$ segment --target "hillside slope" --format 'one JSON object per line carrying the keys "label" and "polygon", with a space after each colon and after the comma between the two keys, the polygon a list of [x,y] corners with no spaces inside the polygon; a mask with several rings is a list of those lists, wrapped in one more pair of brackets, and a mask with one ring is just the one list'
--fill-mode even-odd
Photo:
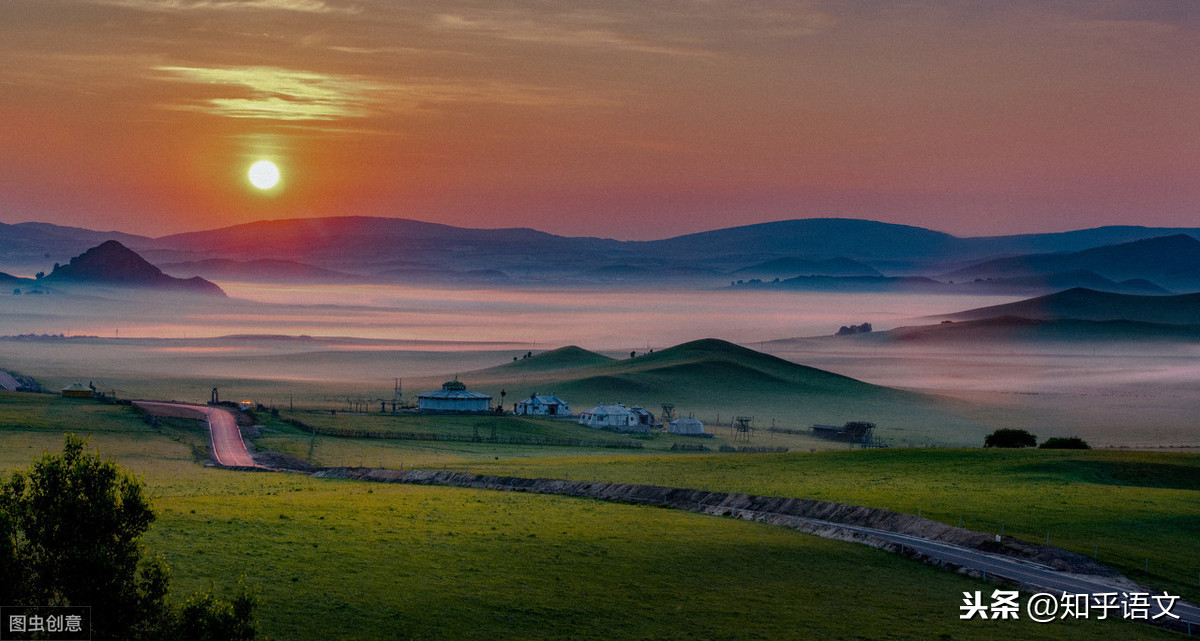
{"label": "hillside slope", "polygon": [[974,320],[1007,316],[1030,319],[1069,319],[1099,321],[1123,320],[1174,325],[1200,325],[1200,294],[1191,294],[1168,296],[1148,296],[1100,292],[1083,288],[1076,288],[1053,294],[1001,305],[978,308],[936,317],[957,320]]}
{"label": "hillside slope", "polygon": [[1037,276],[1085,271],[1118,281],[1140,278],[1168,286],[1187,287],[1200,284],[1200,241],[1186,233],[1167,236],[1089,249],[1072,253],[1027,255],[986,261],[945,275],[946,279],[957,280],[980,278],[1011,278]]}
{"label": "hillside slope", "polygon": [[[850,420],[871,420],[881,425],[881,434],[923,443],[926,434],[938,434],[937,441],[972,442],[982,437],[983,428],[955,415],[952,403],[926,395],[875,385],[821,369],[809,367],[710,337],[631,358],[610,359],[571,347],[547,353],[556,366],[543,368],[535,358],[461,375],[474,388],[496,393],[503,387],[513,399],[534,392],[552,391],[569,402],[576,414],[596,405],[615,402],[645,407],[658,414],[663,403],[672,403],[681,417],[693,413],[707,420],[719,415],[724,423],[735,415],[753,416],[760,429],[778,419],[781,424],[796,428],[818,423],[838,423]],[[564,363],[563,354],[576,354]],[[583,364],[583,357],[594,362]]]}
{"label": "hillside slope", "polygon": [[85,284],[147,288],[208,295],[225,296],[224,292],[215,284],[202,278],[179,279],[169,276],[134,252],[117,241],[109,240],[75,257],[67,264],[58,266],[41,281],[52,284]]}

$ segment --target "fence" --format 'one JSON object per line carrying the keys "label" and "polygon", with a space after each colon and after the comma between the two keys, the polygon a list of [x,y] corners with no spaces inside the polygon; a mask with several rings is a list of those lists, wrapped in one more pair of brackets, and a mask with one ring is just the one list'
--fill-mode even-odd
{"label": "fence", "polygon": [[643,443],[634,440],[616,441],[512,435],[483,435],[451,434],[431,432],[385,431],[330,428],[314,426],[292,418],[285,418],[283,422],[316,434],[335,437],[455,442],[476,442],[500,444],[595,448],[622,449],[643,449]]}

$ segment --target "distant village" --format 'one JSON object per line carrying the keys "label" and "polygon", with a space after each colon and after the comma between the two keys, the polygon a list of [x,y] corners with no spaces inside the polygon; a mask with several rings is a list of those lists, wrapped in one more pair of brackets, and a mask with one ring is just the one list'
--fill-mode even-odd
{"label": "distant village", "polygon": [[417,411],[424,413],[467,414],[508,413],[519,416],[555,417],[565,419],[575,419],[579,424],[594,428],[633,433],[649,433],[652,427],[666,427],[669,434],[710,437],[702,422],[692,417],[675,418],[673,404],[664,404],[661,417],[638,405],[630,407],[618,402],[596,406],[577,415],[573,414],[570,403],[555,394],[539,394],[535,392],[513,405],[510,413],[502,405],[492,408],[492,395],[470,391],[463,382],[456,379],[444,383],[440,390],[418,394]]}

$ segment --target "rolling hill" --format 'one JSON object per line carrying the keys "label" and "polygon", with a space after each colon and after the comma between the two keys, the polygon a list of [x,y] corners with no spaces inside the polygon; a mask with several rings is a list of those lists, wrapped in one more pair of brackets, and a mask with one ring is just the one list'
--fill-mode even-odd
{"label": "rolling hill", "polygon": [[244,261],[225,259],[207,259],[203,260],[161,264],[161,269],[167,274],[178,277],[200,276],[207,279],[248,281],[253,282],[305,282],[328,283],[351,282],[363,280],[360,276],[329,270],[291,261],[263,259]]}
{"label": "rolling hill", "polygon": [[1037,254],[991,260],[946,274],[944,278],[954,280],[1001,278],[1044,277],[1069,273],[1093,273],[1112,280],[1146,279],[1169,287],[1184,288],[1200,287],[1200,241],[1188,234],[1176,234],[1114,245],[1099,247],[1071,253]]}
{"label": "rolling hill", "polygon": [[960,343],[981,344],[1001,342],[1076,342],[1099,341],[1113,342],[1134,341],[1173,341],[1200,342],[1200,325],[1175,325],[1124,320],[1035,319],[1004,316],[983,319],[921,326],[907,326],[860,336],[872,342],[891,342],[907,344],[923,344]]}
{"label": "rolling hill", "polygon": [[1150,296],[1110,293],[1081,288],[1076,288],[1057,293],[1002,305],[984,307],[936,317],[954,320],[976,320],[1001,317],[1010,317],[1041,320],[1069,319],[1095,321],[1131,321],[1169,325],[1200,325],[1200,294],[1191,294],[1168,296]]}
{"label": "rolling hill", "polygon": [[109,240],[71,259],[68,264],[56,266],[54,270],[39,282],[57,285],[98,285],[143,288],[218,296],[226,295],[216,284],[198,277],[182,279],[169,276],[134,252],[116,241]]}
{"label": "rolling hill", "polygon": [[734,271],[731,275],[753,278],[789,278],[799,276],[829,276],[878,277],[883,275],[877,270],[863,263],[845,258],[833,258],[825,260],[809,260],[790,256],[771,260]]}
{"label": "rolling hill", "polygon": [[575,347],[561,348],[512,363],[462,374],[472,389],[507,390],[510,398],[519,398],[530,393],[551,391],[570,402],[576,414],[598,404],[620,402],[629,406],[640,405],[657,413],[662,403],[674,403],[681,417],[691,413],[729,418],[736,414],[755,416],[760,427],[776,418],[794,427],[852,420],[870,420],[889,430],[912,430],[912,436],[924,433],[934,424],[943,436],[958,433],[964,443],[979,438],[982,428],[952,414],[943,399],[871,384],[845,376],[799,364],[710,337],[630,358],[613,359]]}
{"label": "rolling hill", "polygon": [[0,263],[9,269],[32,274],[55,262],[64,262],[88,249],[108,240],[116,240],[130,246],[151,241],[146,237],[115,231],[97,231],[89,229],[34,222],[25,222],[16,224],[0,224]]}
{"label": "rolling hill", "polygon": [[608,364],[615,361],[616,359],[572,345],[559,348],[524,358],[514,358],[514,362],[483,370],[475,373],[502,378],[507,375],[516,375],[527,374],[531,372],[552,372]]}
{"label": "rolling hill", "polygon": [[1130,279],[1119,282],[1106,278],[1094,272],[1085,270],[1075,270],[1068,272],[1025,276],[978,279],[972,281],[959,283],[956,288],[981,293],[1025,294],[1047,294],[1074,288],[1086,288],[1100,291],[1129,294],[1150,295],[1163,295],[1173,293],[1146,279]]}

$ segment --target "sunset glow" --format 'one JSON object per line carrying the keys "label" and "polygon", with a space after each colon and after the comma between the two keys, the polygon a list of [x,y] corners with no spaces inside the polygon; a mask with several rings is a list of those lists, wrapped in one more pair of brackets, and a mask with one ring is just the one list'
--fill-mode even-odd
{"label": "sunset glow", "polygon": [[[881,5],[861,2],[517,3],[484,7],[453,0],[409,5],[379,0],[53,0],[16,0],[0,8],[0,116],[14,125],[0,132],[0,222],[38,221],[165,234],[267,219],[337,215],[393,216],[471,227],[530,227],[560,234],[646,239],[777,219],[838,216],[920,225],[964,235],[1060,230],[1108,224],[1187,225],[1200,205],[1200,124],[1195,88],[1200,85],[1200,4],[1170,1],[960,3],[939,1]],[[268,156],[288,158],[288,174],[306,176],[260,199],[243,185],[246,164]]]}

